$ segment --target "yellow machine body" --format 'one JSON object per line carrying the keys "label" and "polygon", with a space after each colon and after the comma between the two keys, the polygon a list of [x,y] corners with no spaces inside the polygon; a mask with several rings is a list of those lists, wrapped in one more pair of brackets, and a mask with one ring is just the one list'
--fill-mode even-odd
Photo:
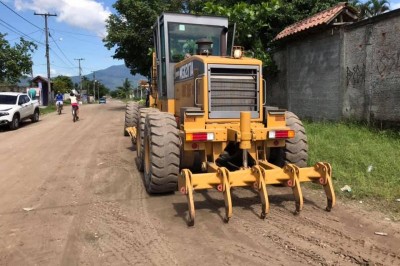
{"label": "yellow machine body", "polygon": [[[300,167],[290,162],[280,167],[270,161],[274,155],[271,150],[284,149],[287,141],[295,137],[296,131],[287,125],[287,112],[281,109],[265,107],[265,90],[262,72],[262,62],[256,59],[243,57],[203,55],[192,55],[175,64],[172,71],[166,73],[173,73],[173,77],[167,76],[173,83],[173,97],[161,92],[159,86],[162,79],[161,75],[167,75],[160,68],[165,57],[154,52],[151,85],[150,107],[171,114],[175,119],[180,141],[180,170],[178,176],[178,190],[187,196],[189,209],[189,226],[194,224],[195,210],[193,192],[206,189],[215,189],[224,194],[226,212],[225,221],[229,220],[232,214],[231,187],[252,187],[259,193],[261,202],[261,217],[264,218],[269,211],[267,186],[279,184],[292,188],[295,199],[295,208],[298,213],[303,208],[303,199],[300,184],[304,182],[313,182],[322,185],[326,194],[328,212],[335,204],[335,196],[332,183],[332,167],[327,163],[320,162],[310,167]],[[145,176],[147,170],[146,163],[151,165],[150,146],[144,145]],[[136,139],[136,134],[144,136],[139,127],[138,130],[128,130],[129,134]],[[239,165],[230,162],[237,159],[241,161]],[[239,158],[232,156],[232,149]],[[159,38],[163,36],[156,32],[155,36]],[[179,30],[186,29],[179,24]],[[157,43],[163,43],[158,38]]]}

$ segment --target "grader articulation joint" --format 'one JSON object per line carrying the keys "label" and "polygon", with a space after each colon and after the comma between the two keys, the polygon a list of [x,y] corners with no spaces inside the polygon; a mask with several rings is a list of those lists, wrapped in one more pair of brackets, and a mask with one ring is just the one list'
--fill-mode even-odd
{"label": "grader articulation joint", "polygon": [[[282,185],[291,188],[295,199],[295,212],[301,212],[303,205],[301,182],[313,182],[323,186],[327,199],[326,211],[330,211],[335,204],[335,197],[332,181],[332,168],[328,163],[320,162],[307,168],[308,146],[305,130],[299,118],[291,112],[272,107],[265,106],[266,94],[262,74],[262,64],[260,60],[243,57],[243,48],[229,46],[233,41],[234,32],[229,32],[227,18],[164,13],[157,20],[154,26],[155,51],[153,59],[149,108],[140,108],[136,102],[127,104],[124,133],[130,136],[137,149],[137,165],[139,170],[144,172],[145,187],[149,194],[172,192],[177,189],[187,197],[189,218],[187,223],[193,226],[195,217],[195,191],[215,189],[223,194],[225,205],[225,223],[232,217],[232,188],[243,187],[253,188],[259,195],[261,204],[260,217],[264,219],[269,212],[270,206],[267,185]],[[203,43],[208,43],[200,48],[195,46]],[[195,55],[196,49],[202,52]]]}

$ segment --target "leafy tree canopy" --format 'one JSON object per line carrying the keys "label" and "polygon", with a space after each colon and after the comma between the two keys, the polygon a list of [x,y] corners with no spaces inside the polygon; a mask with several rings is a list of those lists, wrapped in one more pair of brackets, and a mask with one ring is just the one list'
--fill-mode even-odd
{"label": "leafy tree canopy", "polygon": [[53,89],[57,92],[66,93],[70,92],[73,88],[73,83],[70,77],[61,75],[52,79],[53,84]]}
{"label": "leafy tree canopy", "polygon": [[[95,99],[99,99],[99,93],[101,98],[106,95],[111,91],[99,80],[91,80],[87,77],[86,76],[82,76],[82,90],[86,90],[87,94],[91,96],[95,96]],[[80,91],[80,83],[74,83],[74,88],[79,91]]]}
{"label": "leafy tree canopy", "polygon": [[132,89],[132,87],[130,81],[126,78],[124,81],[122,86],[117,87],[116,93],[117,91],[117,97],[120,98],[127,98],[131,95]]}
{"label": "leafy tree canopy", "polygon": [[27,41],[21,38],[19,43],[16,43],[13,47],[5,38],[6,34],[0,33],[0,83],[4,83],[15,84],[19,82],[20,78],[27,74],[31,73],[32,65],[31,53],[38,48],[35,43]]}
{"label": "leafy tree canopy", "polygon": [[364,1],[356,0],[352,0],[348,2],[357,9],[358,9],[360,18],[362,19],[367,18],[381,14],[389,10],[390,9],[390,5],[389,1],[385,0],[372,0]]}
{"label": "leafy tree canopy", "polygon": [[148,76],[151,65],[151,58],[149,54],[153,47],[153,36],[152,27],[158,15],[166,11],[174,12],[228,16],[230,23],[236,23],[236,44],[243,46],[248,51],[247,55],[261,59],[266,67],[273,66],[269,50],[272,45],[271,40],[282,30],[287,26],[336,4],[342,0],[249,0],[245,1],[231,0],[210,0],[206,1],[192,0],[117,0],[113,6],[118,14],[112,14],[107,21],[108,36],[104,39],[105,46],[109,49],[116,48],[114,58],[119,59],[124,59],[126,66],[130,68],[132,74],[138,73]]}

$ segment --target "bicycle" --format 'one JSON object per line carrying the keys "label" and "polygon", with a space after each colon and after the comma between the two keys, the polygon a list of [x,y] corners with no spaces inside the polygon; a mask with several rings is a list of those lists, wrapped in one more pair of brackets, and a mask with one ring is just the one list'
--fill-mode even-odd
{"label": "bicycle", "polygon": [[59,103],[57,103],[57,111],[59,115],[61,115],[63,107],[63,105]]}
{"label": "bicycle", "polygon": [[79,118],[77,115],[78,106],[72,106],[72,110],[73,122],[75,122],[80,119]]}

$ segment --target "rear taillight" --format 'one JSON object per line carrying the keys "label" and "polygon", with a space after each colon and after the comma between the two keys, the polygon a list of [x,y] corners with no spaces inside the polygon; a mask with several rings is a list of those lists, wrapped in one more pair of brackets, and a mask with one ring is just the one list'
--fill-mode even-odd
{"label": "rear taillight", "polygon": [[191,141],[195,142],[204,141],[210,141],[214,140],[214,133],[200,132],[202,133],[186,133],[186,141]]}
{"label": "rear taillight", "polygon": [[295,136],[295,132],[292,130],[279,130],[277,131],[269,131],[268,134],[268,139],[283,139],[294,138]]}

